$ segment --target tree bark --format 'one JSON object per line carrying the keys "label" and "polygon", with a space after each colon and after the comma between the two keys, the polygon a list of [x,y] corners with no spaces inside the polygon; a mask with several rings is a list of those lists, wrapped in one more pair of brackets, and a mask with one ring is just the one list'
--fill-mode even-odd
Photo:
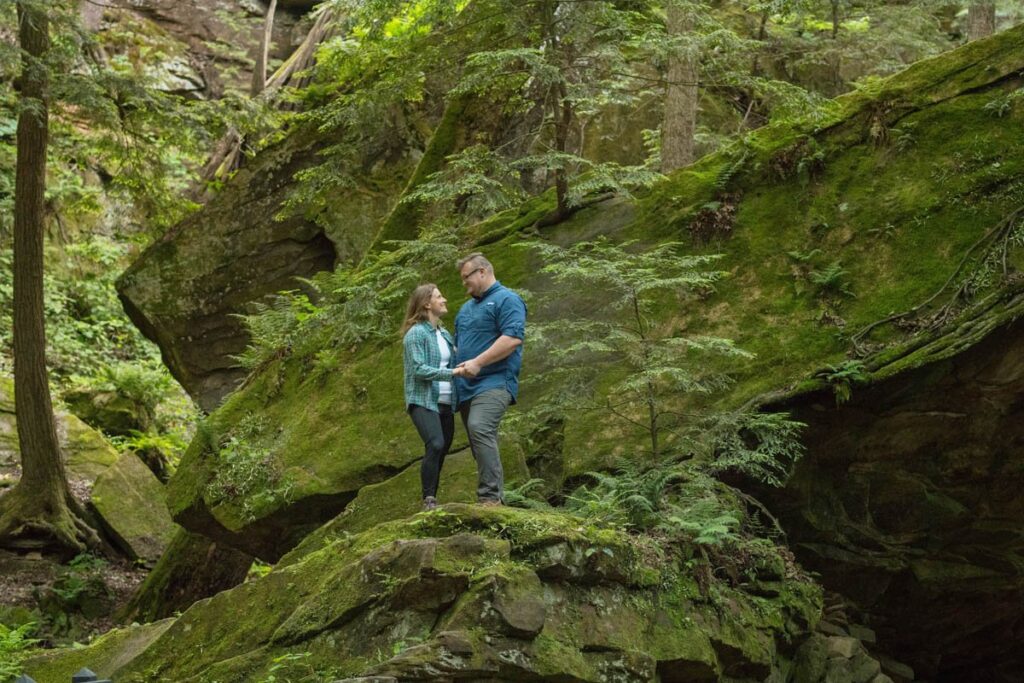
{"label": "tree bark", "polygon": [[119,621],[123,623],[156,621],[184,611],[195,602],[238,585],[245,579],[253,558],[232,548],[218,544],[203,536],[179,528],[159,561],[118,616]]}
{"label": "tree bark", "polygon": [[968,39],[972,41],[992,35],[995,31],[995,6],[994,2],[975,1],[970,4],[968,11]]}
{"label": "tree bark", "polygon": [[[572,123],[573,113],[572,105],[568,98],[568,93],[564,83],[560,83],[556,89],[555,134],[555,146],[557,151],[564,154],[568,149],[569,131]],[[571,211],[568,205],[568,174],[563,161],[555,170],[556,206],[557,222],[567,217]]]}
{"label": "tree bark", "polygon": [[54,419],[45,360],[46,343],[43,300],[43,252],[47,146],[48,142],[48,68],[44,61],[49,49],[48,16],[38,3],[17,2],[17,10],[23,69],[19,79],[21,107],[18,120],[14,222],[14,324],[13,335],[15,402],[22,474],[18,485],[0,501],[0,544],[16,549],[36,549],[52,551],[65,556],[77,554],[86,548],[86,542],[98,546],[98,537],[78,516],[78,506],[70,496]]}
{"label": "tree bark", "polygon": [[[695,135],[699,94],[697,59],[691,50],[677,48],[669,59],[667,76],[668,80],[662,130],[662,173],[669,173],[693,162],[695,155]],[[685,8],[674,2],[667,6],[667,32],[670,39],[677,41],[692,29],[692,19]]]}
{"label": "tree bark", "polygon": [[265,89],[267,82],[267,66],[277,4],[277,0],[271,0],[266,15],[263,34],[256,58],[251,89],[252,98],[257,96]]}

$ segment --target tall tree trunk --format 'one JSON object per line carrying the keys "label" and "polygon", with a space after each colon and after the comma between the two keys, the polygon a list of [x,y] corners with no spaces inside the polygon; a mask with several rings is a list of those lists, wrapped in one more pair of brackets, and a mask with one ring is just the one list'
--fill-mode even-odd
{"label": "tall tree trunk", "polygon": [[256,58],[251,89],[252,98],[258,96],[267,85],[267,66],[277,4],[277,0],[271,0],[266,15],[263,34]]}
{"label": "tall tree trunk", "polygon": [[[692,163],[695,155],[695,134],[699,93],[697,60],[690,49],[676,48],[669,60],[667,77],[668,81],[662,130],[662,172],[667,173]],[[678,41],[692,29],[693,22],[688,10],[674,1],[667,6],[667,31],[670,39]]]}
{"label": "tall tree trunk", "polygon": [[46,344],[43,301],[43,257],[45,177],[48,140],[48,68],[44,61],[49,49],[48,18],[40,3],[17,2],[17,10],[23,69],[19,79],[21,108],[18,119],[14,224],[14,319],[13,340],[16,414],[22,474],[17,487],[0,500],[0,543],[8,547],[42,549],[71,556],[85,549],[87,540],[98,544],[98,538],[76,515],[78,507],[70,496],[54,420],[45,359]]}
{"label": "tall tree trunk", "polygon": [[992,35],[995,31],[995,2],[976,1],[971,3],[968,10],[968,39],[972,41]]}

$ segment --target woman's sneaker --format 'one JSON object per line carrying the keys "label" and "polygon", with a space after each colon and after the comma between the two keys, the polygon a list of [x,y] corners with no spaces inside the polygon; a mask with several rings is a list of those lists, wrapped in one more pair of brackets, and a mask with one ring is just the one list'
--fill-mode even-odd
{"label": "woman's sneaker", "polygon": [[438,505],[436,498],[432,496],[428,496],[423,499],[423,510],[428,511],[436,509]]}

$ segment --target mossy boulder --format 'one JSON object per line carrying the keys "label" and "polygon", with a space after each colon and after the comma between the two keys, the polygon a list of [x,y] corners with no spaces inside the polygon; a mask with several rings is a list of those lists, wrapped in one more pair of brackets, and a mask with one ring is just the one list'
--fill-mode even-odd
{"label": "mossy boulder", "polygon": [[[50,680],[80,661],[95,662],[94,671],[123,683],[147,681],[260,681],[273,670],[279,675],[302,672],[334,680],[347,677],[406,680],[652,681],[656,680],[761,680],[780,668],[807,636],[820,611],[820,593],[812,583],[792,581],[786,598],[767,599],[721,583],[706,596],[674,550],[611,530],[589,527],[583,520],[566,514],[448,504],[436,511],[386,523],[334,541],[262,577],[198,603],[175,620],[153,625],[147,644],[118,632],[85,649],[29,661],[26,671],[38,680]],[[578,578],[546,577],[541,568],[546,549],[563,543],[583,548],[591,571]],[[619,564],[617,572],[599,571],[602,563]],[[700,677],[683,678],[684,671],[704,672]]]}
{"label": "mossy boulder", "polygon": [[133,431],[146,432],[152,427],[155,418],[146,407],[117,392],[89,389],[78,389],[65,393],[61,398],[70,411],[90,426],[109,435],[129,436]]}
{"label": "mossy boulder", "polygon": [[108,535],[129,558],[151,566],[161,557],[175,532],[175,526],[167,510],[164,499],[164,487],[150,470],[134,453],[128,452],[121,455],[117,461],[97,477],[92,490],[90,504],[103,524]]}
{"label": "mossy boulder", "polygon": [[[164,487],[138,456],[132,453],[119,454],[100,432],[92,428],[70,413],[58,412],[56,416],[57,432],[66,461],[66,473],[74,495],[83,503],[88,503],[106,536],[129,558],[150,564],[158,559],[169,542],[175,526],[166,508]],[[17,426],[14,413],[13,381],[0,377],[0,472],[8,470],[14,473],[20,457],[17,436]]]}
{"label": "mossy boulder", "polygon": [[362,178],[358,187],[338,193],[317,215],[306,215],[301,209],[285,211],[295,174],[316,164],[326,141],[318,140],[307,131],[299,131],[246,164],[202,210],[164,234],[140,256],[118,281],[118,291],[129,315],[142,332],[159,345],[168,368],[202,407],[211,411],[245,374],[232,357],[243,352],[249,338],[237,316],[268,294],[297,288],[297,279],[361,257],[411,170],[410,158],[380,165]]}
{"label": "mossy boulder", "polygon": [[[65,455],[69,479],[79,482],[87,488],[91,487],[95,479],[118,460],[118,453],[102,435],[71,414],[58,412],[56,416],[56,426],[62,450]],[[20,453],[14,407],[14,382],[8,378],[0,377],[0,468],[13,467],[19,463]]]}

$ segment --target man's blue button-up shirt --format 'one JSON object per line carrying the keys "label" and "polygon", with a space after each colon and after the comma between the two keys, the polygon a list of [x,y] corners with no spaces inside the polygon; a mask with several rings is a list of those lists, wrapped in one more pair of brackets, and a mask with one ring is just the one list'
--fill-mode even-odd
{"label": "man's blue button-up shirt", "polygon": [[[489,348],[502,335],[524,339],[527,308],[521,296],[497,282],[478,298],[472,298],[463,305],[455,319],[456,364],[475,358]],[[476,378],[455,377],[458,400],[463,403],[485,391],[497,388],[507,388],[515,403],[518,391],[518,375],[521,367],[522,349],[521,344],[507,358],[483,367]]]}

